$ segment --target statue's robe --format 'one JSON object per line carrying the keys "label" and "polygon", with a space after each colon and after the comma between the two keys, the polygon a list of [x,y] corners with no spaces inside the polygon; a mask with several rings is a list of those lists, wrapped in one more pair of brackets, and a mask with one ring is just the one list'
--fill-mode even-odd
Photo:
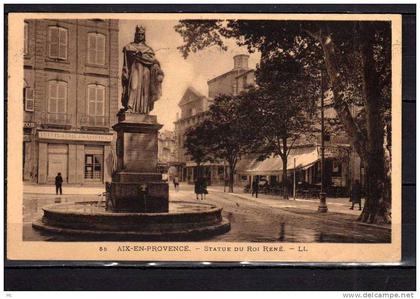
{"label": "statue's robe", "polygon": [[163,79],[163,73],[152,49],[144,43],[136,43],[132,42],[124,47],[123,51],[124,55],[124,62],[122,75],[123,93],[122,103],[126,110],[131,112],[147,114],[153,109],[154,103],[161,95],[161,83]]}

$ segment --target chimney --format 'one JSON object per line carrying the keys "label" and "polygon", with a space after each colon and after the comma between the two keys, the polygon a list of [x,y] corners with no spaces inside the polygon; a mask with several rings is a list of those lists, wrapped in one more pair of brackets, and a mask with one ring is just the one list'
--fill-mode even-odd
{"label": "chimney", "polygon": [[234,61],[234,70],[243,69],[248,69],[248,63],[249,55],[245,54],[238,54],[240,55],[236,55],[233,57]]}

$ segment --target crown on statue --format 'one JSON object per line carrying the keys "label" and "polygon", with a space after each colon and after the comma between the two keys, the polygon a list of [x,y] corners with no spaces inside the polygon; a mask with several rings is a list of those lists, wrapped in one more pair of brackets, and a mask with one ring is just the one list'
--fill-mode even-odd
{"label": "crown on statue", "polygon": [[145,31],[145,28],[142,26],[138,26],[137,24],[136,29],[136,33],[143,33],[144,35]]}

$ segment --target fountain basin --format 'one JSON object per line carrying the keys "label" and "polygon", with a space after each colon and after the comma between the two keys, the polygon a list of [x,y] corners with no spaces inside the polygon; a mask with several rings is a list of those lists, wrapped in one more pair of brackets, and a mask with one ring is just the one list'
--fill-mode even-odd
{"label": "fountain basin", "polygon": [[169,211],[164,213],[111,212],[105,210],[105,202],[88,201],[86,202],[68,203],[48,206],[43,208],[43,216],[40,220],[33,222],[32,226],[36,229],[55,234],[64,234],[97,240],[164,240],[168,241],[204,239],[215,235],[224,233],[230,230],[230,223],[222,217],[222,209],[210,204],[205,203],[182,201],[171,201],[169,205]]}

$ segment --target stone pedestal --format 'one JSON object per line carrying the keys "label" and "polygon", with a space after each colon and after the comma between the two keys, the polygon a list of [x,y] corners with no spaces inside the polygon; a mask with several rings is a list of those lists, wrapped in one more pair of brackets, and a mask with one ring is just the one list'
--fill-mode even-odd
{"label": "stone pedestal", "polygon": [[107,200],[107,209],[116,212],[135,212],[150,213],[168,212],[169,189],[168,184],[162,181],[161,174],[157,172],[158,154],[158,130],[163,126],[158,124],[156,116],[150,115],[120,112],[118,115],[118,123],[112,127],[117,133],[117,166],[116,173],[113,175],[111,184],[107,184],[107,192],[109,196]]}

